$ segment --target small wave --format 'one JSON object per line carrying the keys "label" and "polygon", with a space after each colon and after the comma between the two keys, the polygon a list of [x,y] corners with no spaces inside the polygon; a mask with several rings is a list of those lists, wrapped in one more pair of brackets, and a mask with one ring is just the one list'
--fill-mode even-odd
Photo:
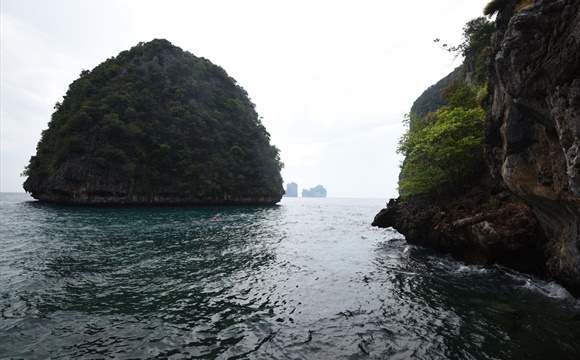
{"label": "small wave", "polygon": [[386,228],[388,229],[379,229],[389,234],[390,238],[392,239],[401,240],[405,240],[405,237],[401,234],[395,230],[391,228]]}
{"label": "small wave", "polygon": [[522,287],[529,290],[539,293],[550,298],[564,300],[572,300],[575,298],[563,287],[555,282],[549,282],[527,278],[525,283]]}
{"label": "small wave", "polygon": [[574,301],[580,304],[580,300],[575,299],[563,286],[553,281],[547,281],[531,277],[528,275],[523,274],[510,269],[497,266],[500,271],[514,280],[518,283],[517,287],[540,294],[553,299]]}
{"label": "small wave", "polygon": [[402,251],[402,254],[405,255],[410,255],[411,252],[417,249],[417,247],[413,245],[405,245]]}
{"label": "small wave", "polygon": [[459,267],[454,270],[454,272],[459,273],[486,273],[490,270],[486,268],[481,266],[475,265],[459,265]]}

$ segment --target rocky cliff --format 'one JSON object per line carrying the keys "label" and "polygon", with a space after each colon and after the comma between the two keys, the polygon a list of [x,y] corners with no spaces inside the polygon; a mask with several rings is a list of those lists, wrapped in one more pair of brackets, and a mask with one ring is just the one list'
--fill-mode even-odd
{"label": "rocky cliff", "polygon": [[55,111],[25,172],[28,176],[24,189],[39,200],[62,203],[112,205],[141,204],[233,204],[244,203],[271,204],[280,201],[283,192],[278,149],[270,144],[270,138],[246,92],[222,68],[177,47],[166,40],[159,39],[142,43],[107,60],[90,71],[85,71],[71,84],[63,101],[55,106]]}
{"label": "rocky cliff", "polygon": [[548,239],[546,249],[548,274],[573,287],[580,287],[580,51],[580,1],[575,0],[529,2],[526,6],[513,1],[500,11],[498,18],[498,28],[493,46],[495,57],[490,78],[492,105],[488,123],[487,148],[491,173],[495,178],[500,178],[510,191],[528,203],[537,217]]}
{"label": "rocky cliff", "polygon": [[471,184],[470,189],[436,197],[421,197],[393,200],[375,217],[374,226],[394,227],[406,236],[409,242],[434,247],[471,262],[482,263],[499,263],[554,279],[562,283],[576,295],[580,295],[580,15],[580,0],[549,0],[526,1],[494,1],[498,14],[496,20],[497,30],[492,40],[488,82],[489,91],[485,143],[486,166],[480,178]]}

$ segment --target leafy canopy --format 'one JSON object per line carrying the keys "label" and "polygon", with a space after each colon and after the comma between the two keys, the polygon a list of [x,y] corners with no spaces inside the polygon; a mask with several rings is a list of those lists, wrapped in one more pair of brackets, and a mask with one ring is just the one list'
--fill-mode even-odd
{"label": "leafy canopy", "polygon": [[484,130],[483,121],[485,114],[484,110],[478,107],[471,108],[461,107],[444,107],[429,115],[428,124],[414,131],[408,132],[400,143],[399,152],[405,155],[405,162],[401,172],[399,191],[403,197],[425,193],[442,193],[447,191],[451,188],[462,186],[465,180],[473,177],[478,171],[478,166],[482,158],[482,147]]}
{"label": "leafy canopy", "polygon": [[57,104],[47,130],[43,131],[36,156],[32,157],[25,173],[29,178],[25,183],[25,189],[33,193],[40,188],[61,188],[63,178],[68,188],[85,189],[90,192],[115,190],[126,195],[147,195],[169,193],[203,199],[238,197],[276,196],[282,193],[281,164],[278,149],[270,144],[270,136],[262,124],[248,95],[222,68],[182,50],[165,40],[154,40],[148,43],[142,43],[107,60],[90,71],[83,71],[78,79],[72,83],[62,102]]}
{"label": "leafy canopy", "polygon": [[493,24],[484,18],[477,18],[467,23],[464,29],[464,41],[459,45],[447,49],[465,56],[462,67],[430,89],[429,97],[436,106],[423,106],[423,108],[435,108],[430,113],[416,112],[416,104],[405,120],[408,130],[400,140],[398,150],[405,158],[401,170],[399,181],[400,196],[404,198],[422,194],[434,195],[448,193],[465,186],[480,173],[484,165],[483,156],[484,127],[485,111],[481,105],[487,96],[487,67],[491,37],[494,30]]}

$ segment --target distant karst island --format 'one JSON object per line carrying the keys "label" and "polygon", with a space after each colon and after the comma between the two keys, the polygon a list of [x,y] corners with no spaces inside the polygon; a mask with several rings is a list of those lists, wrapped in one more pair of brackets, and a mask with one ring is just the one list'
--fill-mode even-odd
{"label": "distant karst island", "polygon": [[307,198],[326,198],[327,196],[327,192],[325,188],[321,185],[318,185],[310,189],[303,189],[302,192],[302,197]]}
{"label": "distant karst island", "polygon": [[282,198],[283,190],[279,152],[270,142],[270,138],[245,90],[220,67],[181,49],[161,38],[147,43],[142,43],[107,60],[90,71],[84,71],[70,86],[62,102],[56,104],[54,113],[24,173],[28,177],[23,188],[36,199],[58,203],[114,205],[133,204],[275,204]]}
{"label": "distant karst island", "polygon": [[285,195],[287,197],[298,197],[298,184],[297,184],[293,182],[288,184],[287,185]]}

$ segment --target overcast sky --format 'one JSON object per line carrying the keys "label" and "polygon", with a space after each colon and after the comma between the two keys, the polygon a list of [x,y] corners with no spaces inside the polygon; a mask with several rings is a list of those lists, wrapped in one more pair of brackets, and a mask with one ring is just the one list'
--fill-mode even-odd
{"label": "overcast sky", "polygon": [[437,47],[432,39],[439,38],[452,43],[459,42],[464,22],[480,15],[487,0],[319,1],[245,1],[95,0],[1,0],[0,34],[0,192],[23,191],[21,172],[34,152],[42,130],[46,128],[55,104],[83,69],[91,69],[106,59],[141,42],[163,37],[182,48],[221,66],[247,90],[281,154],[285,166],[283,173],[285,182],[296,181],[300,188],[323,184],[333,197],[392,197],[397,195],[397,180],[401,158],[395,153],[397,140],[404,130],[401,121],[415,99],[429,86],[454,69],[461,61]]}

